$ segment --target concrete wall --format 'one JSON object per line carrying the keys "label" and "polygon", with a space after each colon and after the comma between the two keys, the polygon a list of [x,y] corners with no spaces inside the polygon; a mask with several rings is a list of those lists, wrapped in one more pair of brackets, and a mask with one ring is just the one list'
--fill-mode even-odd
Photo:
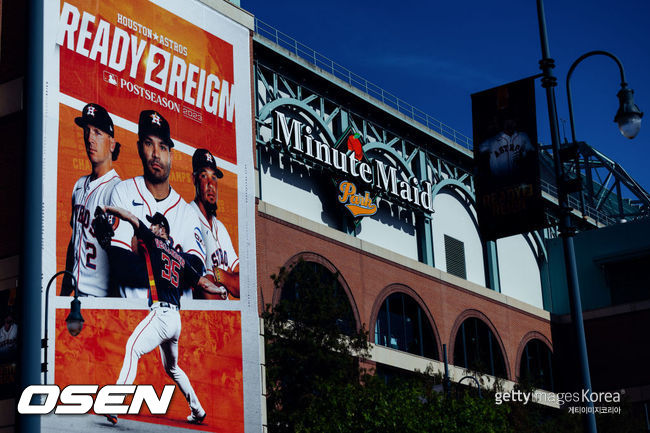
{"label": "concrete wall", "polygon": [[[612,302],[610,290],[607,285],[605,275],[600,265],[605,262],[619,259],[640,254],[650,254],[650,219],[646,218],[642,220],[618,224],[613,226],[578,233],[574,240],[576,257],[583,310],[590,310],[610,306]],[[569,305],[561,239],[554,239],[548,242],[550,287],[546,289],[550,295],[552,305],[550,309],[554,314],[569,314]]]}
{"label": "concrete wall", "polygon": [[485,287],[485,276],[483,250],[480,238],[477,229],[475,214],[471,208],[461,201],[460,197],[443,190],[434,198],[434,206],[435,212],[432,219],[432,224],[434,243],[434,267],[447,272],[446,265],[444,234],[463,242],[465,251],[467,280]]}
{"label": "concrete wall", "polygon": [[501,293],[511,296],[535,306],[543,309],[542,286],[540,272],[536,257],[536,248],[529,235],[515,235],[497,240],[497,250]]}

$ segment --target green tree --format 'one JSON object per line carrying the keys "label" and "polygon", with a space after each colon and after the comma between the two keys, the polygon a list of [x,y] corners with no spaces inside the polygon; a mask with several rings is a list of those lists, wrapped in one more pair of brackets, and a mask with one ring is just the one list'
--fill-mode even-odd
{"label": "green tree", "polygon": [[[369,356],[368,331],[356,328],[348,300],[338,282],[338,276],[311,262],[299,262],[294,266],[272,276],[275,287],[283,291],[283,298],[274,307],[268,306],[264,314],[268,428],[271,433],[380,433],[411,433],[430,432],[453,433],[523,433],[528,432],[577,433],[582,431],[580,415],[535,404],[514,403],[497,405],[492,391],[484,390],[480,399],[475,389],[453,383],[449,399],[439,389],[443,379],[428,372],[404,374],[391,380],[372,374],[361,367],[360,361]],[[639,416],[633,416],[629,405],[623,404],[623,415],[598,415],[599,432],[627,432],[640,431]],[[533,391],[532,386],[522,383],[520,390]]]}
{"label": "green tree", "polygon": [[276,288],[291,294],[288,298],[283,299],[273,307],[268,306],[263,316],[265,327],[268,424],[271,432],[297,432],[300,426],[308,424],[308,409],[318,401],[327,401],[334,392],[352,383],[358,383],[363,373],[358,360],[368,356],[368,331],[349,326],[350,305],[340,291],[336,276],[324,269],[307,262],[301,261],[289,269],[281,269],[279,273],[271,277]]}

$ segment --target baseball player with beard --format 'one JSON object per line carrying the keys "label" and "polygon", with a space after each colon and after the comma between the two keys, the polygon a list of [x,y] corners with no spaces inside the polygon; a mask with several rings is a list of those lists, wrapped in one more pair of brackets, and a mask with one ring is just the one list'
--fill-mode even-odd
{"label": "baseball player with beard", "polygon": [[[207,149],[197,149],[192,156],[193,180],[195,187],[195,198],[190,204],[196,211],[199,216],[201,232],[206,247],[207,273],[208,277],[218,286],[226,288],[230,296],[236,298],[240,298],[239,269],[239,260],[226,227],[216,216],[218,192],[218,179],[223,178],[223,173],[217,167],[215,157]],[[198,291],[194,293],[197,297],[212,298],[210,293]]]}
{"label": "baseball player with beard", "polygon": [[[117,384],[133,384],[136,377],[139,358],[159,346],[162,362],[166,372],[176,383],[188,402],[191,411],[186,421],[199,424],[205,419],[206,414],[186,374],[178,365],[178,343],[181,331],[180,309],[181,297],[185,287],[200,287],[204,291],[225,299],[227,290],[215,286],[192,267],[189,259],[191,255],[176,251],[169,242],[170,226],[165,216],[158,212],[151,216],[146,217],[151,225],[149,230],[142,221],[126,210],[107,206],[104,211],[119,216],[122,222],[128,222],[134,231],[138,246],[138,256],[129,252],[131,265],[135,268],[139,266],[146,268],[146,272],[132,271],[140,278],[145,279],[139,284],[146,286],[150,312],[136,327],[127,342],[124,359]],[[117,415],[106,415],[108,421],[115,425],[118,420]]]}
{"label": "baseball player with beard", "polygon": [[[198,217],[195,212],[170,185],[169,178],[173,157],[172,149],[174,144],[170,136],[170,129],[167,121],[158,111],[146,110],[140,113],[138,127],[138,151],[143,167],[143,175],[120,182],[114,189],[110,201],[111,206],[127,210],[141,221],[160,212],[169,222],[170,232],[174,237],[169,239],[175,249],[189,254],[188,259],[195,270],[203,270],[205,266],[205,252]],[[111,277],[119,287],[121,297],[134,297],[146,299],[148,291],[146,287],[134,286],[129,280],[129,274],[123,270],[128,268],[129,252],[138,250],[135,244],[133,227],[129,224],[118,224],[109,251]],[[191,288],[187,286],[183,298],[192,298]]]}
{"label": "baseball player with beard", "polygon": [[[109,277],[108,255],[99,245],[92,229],[93,212],[96,207],[108,204],[114,187],[120,182],[120,178],[112,166],[112,162],[118,159],[120,144],[115,141],[113,122],[106,110],[98,104],[89,103],[83,109],[80,117],[75,118],[75,123],[83,129],[85,149],[91,166],[91,173],[80,178],[74,185],[72,195],[72,212],[70,221],[72,233],[67,252],[66,269],[72,272],[77,281],[79,295],[103,297],[108,295]],[[70,295],[74,289],[71,278],[66,274],[62,284],[61,295]]]}

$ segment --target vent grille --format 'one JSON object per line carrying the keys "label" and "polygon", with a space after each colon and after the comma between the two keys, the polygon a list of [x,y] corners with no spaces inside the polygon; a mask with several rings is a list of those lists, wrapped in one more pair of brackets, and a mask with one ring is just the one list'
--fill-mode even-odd
{"label": "vent grille", "polygon": [[464,243],[461,241],[447,235],[444,235],[446,262],[446,269],[448,273],[466,279],[466,267],[465,258]]}

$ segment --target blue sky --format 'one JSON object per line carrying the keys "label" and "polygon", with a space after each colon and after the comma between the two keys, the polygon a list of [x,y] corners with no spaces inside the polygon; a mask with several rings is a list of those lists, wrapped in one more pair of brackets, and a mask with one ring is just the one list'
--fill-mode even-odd
{"label": "blue sky", "polygon": [[[466,135],[472,136],[471,102],[470,94],[538,73],[541,52],[535,0],[445,1],[365,1],[347,2],[332,0],[326,2],[241,0],[241,6],[260,19]],[[588,143],[622,165],[646,190],[650,190],[650,148],[650,0],[545,0],[545,7],[551,55],[556,61],[558,116],[567,120],[566,136],[570,138],[565,81],[570,64],[581,55],[592,50],[608,50],[621,58],[629,85],[635,92],[635,102],[646,113],[640,134],[633,140],[624,138],[613,121],[618,105],[616,94],[620,87],[619,73],[614,61],[601,56],[587,59],[578,66],[571,80],[577,139]],[[538,79],[537,90],[538,137],[541,142],[550,143],[546,97]],[[564,136],[561,122],[560,136]]]}

